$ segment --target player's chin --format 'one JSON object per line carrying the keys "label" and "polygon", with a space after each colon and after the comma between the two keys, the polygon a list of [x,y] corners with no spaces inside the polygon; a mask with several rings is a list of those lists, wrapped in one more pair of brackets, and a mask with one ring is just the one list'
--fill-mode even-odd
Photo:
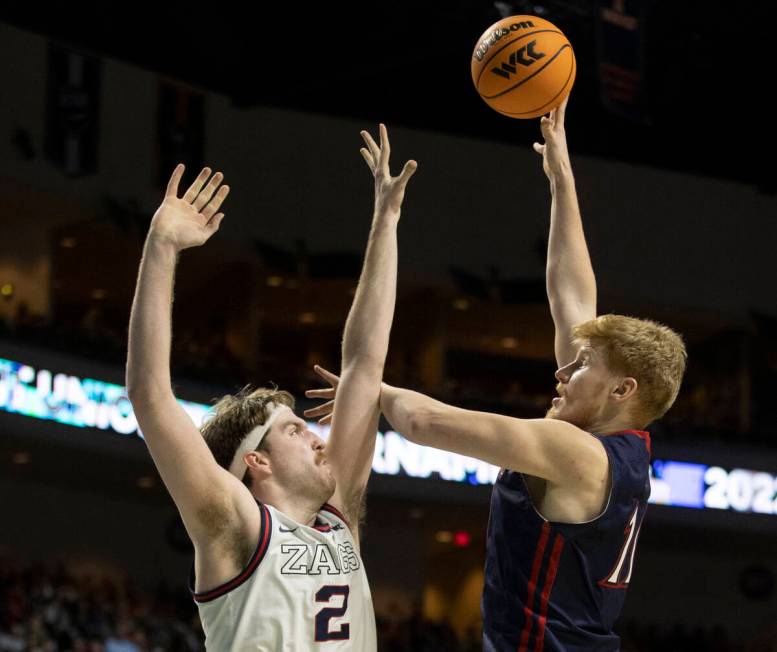
{"label": "player's chin", "polygon": [[320,462],[317,466],[317,472],[327,483],[330,479],[334,483],[334,475],[331,467],[328,462]]}
{"label": "player's chin", "polygon": [[327,501],[334,494],[336,487],[336,480],[331,473],[323,479],[323,483],[325,487],[326,493],[328,494]]}

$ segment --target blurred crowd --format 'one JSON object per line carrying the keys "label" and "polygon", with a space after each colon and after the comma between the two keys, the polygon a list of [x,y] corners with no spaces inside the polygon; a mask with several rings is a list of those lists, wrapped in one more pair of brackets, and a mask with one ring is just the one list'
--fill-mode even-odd
{"label": "blurred crowd", "polygon": [[0,652],[53,652],[57,651],[86,652],[196,652],[204,649],[199,622],[188,595],[183,591],[172,592],[161,586],[152,594],[137,589],[128,581],[103,575],[76,574],[64,566],[23,565],[8,559],[0,559]]}
{"label": "blurred crowd", "polygon": [[[127,579],[95,572],[77,571],[65,565],[23,564],[12,558],[0,558],[0,652],[199,652],[204,650],[204,641],[195,605],[183,587],[172,590],[161,585],[152,591],[140,589]],[[734,640],[722,626],[690,627],[679,623],[669,627],[633,622],[619,623],[623,652],[777,652],[777,629],[756,633],[746,642]],[[380,652],[475,652],[482,649],[480,630],[471,627],[461,638],[449,623],[431,622],[416,613],[406,618],[390,614],[376,614]]]}

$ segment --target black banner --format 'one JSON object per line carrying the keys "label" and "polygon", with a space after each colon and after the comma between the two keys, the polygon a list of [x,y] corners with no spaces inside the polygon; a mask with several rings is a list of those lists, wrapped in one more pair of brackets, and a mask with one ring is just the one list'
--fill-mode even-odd
{"label": "black banner", "polygon": [[157,116],[158,168],[157,178],[160,188],[165,188],[172,170],[181,161],[186,165],[188,174],[196,174],[203,166],[204,146],[204,113],[205,99],[204,94],[183,85],[172,82],[162,81],[159,88],[159,100]]}
{"label": "black banner", "polygon": [[597,5],[597,46],[601,101],[609,110],[636,121],[645,122],[649,119],[647,109],[645,81],[645,47],[644,36],[648,0],[598,0]]}
{"label": "black banner", "polygon": [[49,52],[46,116],[45,149],[47,158],[70,176],[83,176],[97,171],[97,149],[99,133],[99,107],[102,66],[101,61],[73,51],[56,44],[50,44]]}

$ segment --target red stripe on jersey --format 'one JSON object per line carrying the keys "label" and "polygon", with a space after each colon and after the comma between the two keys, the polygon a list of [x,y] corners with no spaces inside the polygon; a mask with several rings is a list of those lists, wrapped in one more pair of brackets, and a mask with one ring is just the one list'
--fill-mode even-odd
{"label": "red stripe on jersey", "polygon": [[208,602],[224,595],[246,581],[254,572],[263,558],[268,547],[271,535],[272,526],[272,522],[269,510],[262,504],[260,504],[261,525],[260,526],[260,539],[256,549],[249,562],[240,574],[231,580],[213,589],[200,593],[193,593],[194,600],[199,603]]}
{"label": "red stripe on jersey", "polygon": [[350,530],[350,526],[348,521],[340,511],[330,504],[326,503],[320,508],[320,511],[327,511],[333,514],[343,522]]}
{"label": "red stripe on jersey", "polygon": [[531,576],[528,586],[528,593],[526,602],[524,605],[525,624],[519,645],[518,652],[528,652],[528,642],[534,620],[533,617],[532,605],[542,562],[550,531],[550,523],[544,522],[534,557]]}
{"label": "red stripe on jersey", "polygon": [[543,648],[545,627],[547,622],[547,611],[550,593],[552,589],[558,569],[560,558],[565,542],[561,535],[557,534],[555,538],[541,596],[541,600],[540,615],[538,623],[539,630],[534,648],[535,652],[540,652]]}

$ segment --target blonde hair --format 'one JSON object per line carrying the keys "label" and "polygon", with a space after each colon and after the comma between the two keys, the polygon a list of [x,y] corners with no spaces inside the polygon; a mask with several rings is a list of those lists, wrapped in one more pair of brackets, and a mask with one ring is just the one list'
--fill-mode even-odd
{"label": "blonde hair", "polygon": [[603,345],[609,366],[613,372],[635,378],[638,384],[636,405],[632,410],[632,415],[637,422],[638,427],[643,427],[664,415],[673,404],[678,394],[686,366],[687,352],[681,336],[670,328],[654,321],[612,314],[606,314],[573,327],[572,334],[574,341],[589,339],[594,344]]}
{"label": "blonde hair", "polygon": [[[276,387],[252,389],[249,385],[234,395],[225,395],[215,403],[212,414],[207,417],[200,430],[217,463],[226,469],[229,469],[236,451],[247,434],[257,426],[263,424],[268,416],[266,410],[267,404],[286,405],[293,410],[295,402],[291,394]],[[265,439],[260,448],[265,450],[269,450]]]}

